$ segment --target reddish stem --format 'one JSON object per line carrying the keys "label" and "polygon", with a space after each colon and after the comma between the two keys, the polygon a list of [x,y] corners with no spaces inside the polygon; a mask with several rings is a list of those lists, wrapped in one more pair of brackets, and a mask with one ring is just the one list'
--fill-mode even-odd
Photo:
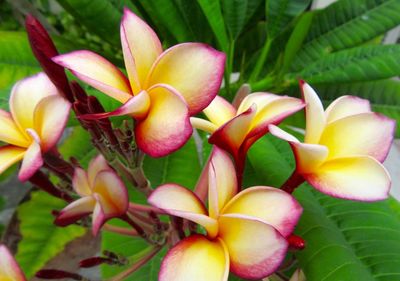
{"label": "reddish stem", "polygon": [[292,174],[287,180],[280,188],[290,194],[292,194],[296,188],[302,184],[305,180],[302,175],[301,175],[295,170]]}

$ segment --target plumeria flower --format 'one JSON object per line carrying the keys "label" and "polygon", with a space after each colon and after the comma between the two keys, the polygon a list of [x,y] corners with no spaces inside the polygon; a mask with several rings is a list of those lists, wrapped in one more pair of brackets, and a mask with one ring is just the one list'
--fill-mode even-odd
{"label": "plumeria flower", "polygon": [[192,132],[189,116],[194,115],[202,110],[211,102],[218,92],[222,79],[225,61],[225,55],[204,44],[196,43],[185,43],[174,46],[163,52],[159,38],[147,24],[129,10],[125,9],[120,29],[122,48],[128,78],[116,67],[108,61],[95,53],[83,50],[73,52],[53,58],[55,62],[67,68],[76,76],[83,81],[124,104],[114,111],[109,113],[87,116],[83,118],[98,118],[125,115],[129,115],[137,120],[135,131],[136,141],[140,149],[152,156],[157,157],[166,155],[178,149],[188,140]]}
{"label": "plumeria flower", "polygon": [[369,101],[353,96],[344,96],[337,99],[324,111],[322,104],[315,91],[306,82],[300,82],[306,106],[306,127],[304,143],[301,143],[298,139],[275,126],[270,126],[270,132],[276,136],[289,142],[295,155],[296,163],[296,172],[318,190],[331,196],[348,199],[367,201],[381,200],[387,198],[391,182],[389,174],[381,163],[386,157],[392,142],[395,125],[395,121],[377,113],[371,112]]}
{"label": "plumeria flower", "polygon": [[166,184],[159,187],[149,197],[149,203],[171,215],[177,216],[194,222],[205,228],[206,235],[198,234],[192,235],[184,239],[169,250],[162,263],[159,275],[159,281],[180,280],[192,280],[195,275],[197,280],[218,281],[227,279],[230,271],[243,278],[254,279],[261,279],[271,274],[278,268],[285,256],[288,245],[286,238],[292,233],[302,211],[301,207],[291,195],[278,189],[264,186],[251,187],[237,194],[238,188],[234,166],[228,154],[220,149],[214,148],[208,167],[208,210],[200,199],[191,191],[181,186],[174,184]]}
{"label": "plumeria flower", "polygon": [[10,113],[0,109],[0,141],[7,144],[0,147],[0,173],[18,161],[22,160],[22,164],[18,176],[21,181],[25,181],[31,177],[43,164],[42,154],[47,152],[55,146],[59,139],[63,131],[69,115],[70,105],[60,94],[56,88],[44,73],[39,73],[16,83],[12,90],[9,102]]}
{"label": "plumeria flower", "polygon": [[228,151],[235,159],[236,165],[240,166],[245,160],[246,153],[252,144],[268,132],[268,124],[279,124],[283,119],[304,107],[302,100],[296,98],[285,96],[281,96],[268,93],[259,92],[248,95],[244,98],[237,109],[218,95],[204,111],[209,121],[194,117],[190,118],[193,126],[211,133],[211,136],[208,141]]}
{"label": "plumeria flower", "polygon": [[22,271],[14,258],[5,245],[0,245],[0,280],[3,281],[26,281],[26,279]]}
{"label": "plumeria flower", "polygon": [[73,187],[76,192],[81,198],[71,203],[60,212],[55,221],[55,225],[65,226],[75,222],[80,219],[92,213],[92,229],[93,235],[97,235],[100,229],[105,222],[112,218],[121,216],[125,214],[128,208],[129,201],[127,191],[120,177],[110,168],[102,155],[99,155],[90,162],[87,172],[80,168],[76,168],[72,181]]}

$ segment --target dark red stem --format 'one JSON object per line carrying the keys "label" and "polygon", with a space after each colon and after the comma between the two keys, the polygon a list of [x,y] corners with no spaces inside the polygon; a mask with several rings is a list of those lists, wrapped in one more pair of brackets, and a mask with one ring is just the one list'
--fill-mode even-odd
{"label": "dark red stem", "polygon": [[71,196],[70,196],[66,193],[61,191],[55,187],[49,179],[47,175],[40,171],[37,171],[29,180],[31,183],[53,196],[57,197],[64,200],[68,202],[72,202],[73,200]]}
{"label": "dark red stem", "polygon": [[290,194],[292,194],[296,188],[302,184],[305,180],[302,175],[301,175],[295,170],[292,174],[287,180],[280,188]]}

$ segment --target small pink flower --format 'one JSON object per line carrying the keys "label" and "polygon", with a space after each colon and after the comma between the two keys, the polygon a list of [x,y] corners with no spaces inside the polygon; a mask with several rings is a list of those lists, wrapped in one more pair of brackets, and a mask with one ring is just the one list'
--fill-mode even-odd
{"label": "small pink flower", "polygon": [[69,116],[70,103],[61,96],[59,92],[49,79],[43,72],[20,81],[13,87],[9,101],[10,113],[0,109],[0,141],[8,144],[0,147],[0,173],[18,161],[22,160],[22,164],[19,174],[19,179],[24,182],[31,177],[43,164],[42,154],[48,151],[56,145],[63,131]]}
{"label": "small pink flower", "polygon": [[65,226],[75,222],[80,219],[92,213],[93,213],[92,219],[93,223],[92,227],[93,235],[97,234],[104,223],[111,218],[118,217],[126,213],[129,202],[127,191],[122,181],[116,173],[110,168],[102,155],[99,155],[91,161],[87,172],[80,168],[76,168],[72,182],[74,190],[82,197],[73,202],[63,209],[55,220],[55,224],[61,226]]}
{"label": "small pink flower", "polygon": [[190,280],[195,276],[199,280],[227,280],[230,271],[243,278],[252,279],[261,279],[273,273],[279,266],[285,257],[288,245],[287,239],[292,232],[302,212],[302,208],[292,196],[281,190],[265,186],[259,186],[251,187],[237,194],[238,189],[235,170],[232,162],[228,154],[222,150],[215,148],[208,166],[208,210],[200,199],[191,191],[181,186],[173,184],[166,184],[159,187],[149,197],[149,203],[169,214],[190,220],[204,227],[206,235],[195,234],[186,238],[169,250],[162,263],[159,277],[159,281]]}
{"label": "small pink flower", "polygon": [[191,136],[192,130],[189,120],[189,116],[195,115],[206,107],[218,93],[224,71],[225,55],[204,44],[196,43],[185,43],[174,46],[163,52],[160,40],[151,28],[142,20],[130,11],[125,9],[120,30],[122,47],[126,69],[128,77],[108,61],[95,53],[88,51],[77,51],[54,57],[55,62],[69,69],[77,77],[90,85],[122,103],[121,107],[110,113],[92,115],[83,117],[93,119],[113,116],[130,115],[137,120],[135,131],[136,141],[140,149],[152,156],[157,157],[166,155],[180,148]]}

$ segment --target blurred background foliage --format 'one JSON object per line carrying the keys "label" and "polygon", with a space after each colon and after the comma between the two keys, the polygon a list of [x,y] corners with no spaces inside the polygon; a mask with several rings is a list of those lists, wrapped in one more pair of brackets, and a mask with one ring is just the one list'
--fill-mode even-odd
{"label": "blurred background foliage", "polygon": [[[346,93],[370,99],[374,110],[400,121],[400,46],[394,41],[387,45],[386,34],[400,24],[400,0],[340,0],[322,9],[312,9],[314,3],[310,0],[56,0],[0,0],[0,108],[8,108],[8,96],[12,86],[17,80],[40,71],[40,67],[32,55],[24,28],[24,16],[29,13],[38,18],[50,33],[61,53],[78,49],[90,49],[104,56],[122,68],[123,64],[119,35],[119,23],[125,6],[149,23],[159,36],[165,49],[180,42],[192,41],[205,42],[225,52],[227,57],[224,85],[220,93],[230,101],[243,83],[249,83],[252,90],[299,96],[298,79],[305,79],[316,89],[325,104]],[[308,242],[306,250],[295,254],[309,281],[378,280],[394,281],[400,278],[400,238],[399,205],[395,200],[368,204],[332,199],[305,186],[294,194],[305,207],[305,212],[297,230]],[[21,205],[18,212],[21,223],[22,241],[19,245],[17,257],[30,277],[53,257],[70,241],[83,233],[82,229],[74,226],[66,232],[53,230],[49,206],[55,208],[61,204],[42,194],[34,193],[29,201]],[[159,160],[146,158],[145,169],[154,186],[167,182],[174,182],[193,187],[209,151],[206,135],[201,133],[202,144],[191,140],[182,150]],[[288,145],[267,135],[250,150],[246,173],[245,186],[260,184],[278,186],[286,179],[293,167],[293,159]],[[95,152],[87,134],[71,120],[70,137],[65,140],[60,149],[66,158],[74,156],[85,165]],[[132,262],[146,252],[146,243],[140,240],[103,233],[103,248],[125,256]],[[127,280],[156,280],[160,261],[158,257]],[[299,113],[285,120],[285,124],[304,128],[304,114]],[[107,110],[117,107],[115,102],[87,87],[89,93],[98,96]],[[103,270],[104,276],[111,276],[124,268],[105,266]],[[45,244],[50,240],[60,242],[50,245]],[[287,276],[294,270],[291,266],[286,272]],[[396,137],[400,137],[400,131],[397,127]],[[137,202],[137,194],[130,194]],[[40,230],[34,227],[40,223]],[[233,276],[231,280],[241,280]]]}

